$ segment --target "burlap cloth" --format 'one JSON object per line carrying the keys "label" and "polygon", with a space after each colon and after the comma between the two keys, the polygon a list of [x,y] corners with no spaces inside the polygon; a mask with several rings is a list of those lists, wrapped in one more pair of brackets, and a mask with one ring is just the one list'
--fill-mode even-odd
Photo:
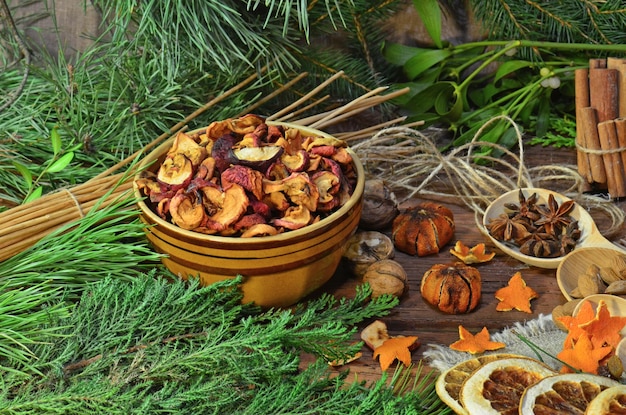
{"label": "burlap cloth", "polygon": [[[496,333],[491,333],[491,340],[505,343],[507,347],[491,352],[485,352],[485,354],[494,353],[508,353],[526,356],[540,360],[556,370],[560,369],[562,364],[550,356],[556,356],[562,349],[566,333],[556,327],[550,315],[540,314],[537,319],[517,323],[513,326]],[[429,344],[423,354],[428,364],[442,372],[458,363],[474,357],[466,352],[460,352],[450,349],[447,345]],[[543,352],[539,352],[522,340],[521,336]]]}

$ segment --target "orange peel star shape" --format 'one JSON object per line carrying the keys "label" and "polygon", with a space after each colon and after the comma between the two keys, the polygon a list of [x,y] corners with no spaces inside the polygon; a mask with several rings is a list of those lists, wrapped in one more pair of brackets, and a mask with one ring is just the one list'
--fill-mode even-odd
{"label": "orange peel star shape", "polygon": [[456,242],[456,243],[453,249],[450,249],[450,253],[459,259],[466,264],[481,263],[490,261],[495,256],[495,252],[490,253],[486,253],[486,247],[484,243],[480,243],[472,247],[467,246],[460,240]]}
{"label": "orange peel star shape", "polygon": [[505,343],[492,341],[490,339],[490,335],[486,327],[482,327],[484,328],[474,336],[465,328],[461,325],[459,325],[459,335],[460,339],[450,345],[450,348],[454,350],[468,352],[472,354],[476,354],[488,351],[500,349],[506,347]]}
{"label": "orange peel star shape", "polygon": [[594,348],[600,348],[606,345],[616,348],[622,337],[620,332],[626,324],[626,317],[616,316],[612,316],[605,301],[601,300],[598,303],[595,318],[585,323],[580,324],[580,328],[589,334],[592,344]]}
{"label": "orange peel star shape", "polygon": [[561,369],[562,373],[573,372],[569,366],[587,373],[597,374],[600,361],[611,353],[613,349],[611,346],[605,346],[598,348],[594,348],[590,336],[586,333],[582,333],[575,342],[572,342],[572,347],[563,349],[556,357],[566,364]]}
{"label": "orange peel star shape", "polygon": [[375,360],[378,357],[381,368],[383,371],[387,370],[396,359],[401,362],[406,366],[410,366],[412,361],[411,356],[411,347],[417,342],[418,338],[417,336],[398,336],[396,337],[392,337],[386,340],[378,347],[374,351],[373,356]]}
{"label": "orange peel star shape", "polygon": [[531,304],[530,305],[531,300],[539,297],[539,294],[534,290],[528,286],[522,277],[520,272],[516,272],[509,281],[507,286],[499,289],[496,291],[495,296],[500,301],[496,307],[496,311],[509,311],[514,309],[520,311],[528,313],[532,313]]}
{"label": "orange peel star shape", "polygon": [[568,348],[567,346],[572,344],[581,334],[585,333],[585,331],[582,327],[586,324],[592,321],[595,317],[596,313],[592,304],[590,301],[583,301],[578,312],[575,316],[565,316],[559,317],[556,319],[564,325],[568,333],[566,338],[564,341],[564,345]]}

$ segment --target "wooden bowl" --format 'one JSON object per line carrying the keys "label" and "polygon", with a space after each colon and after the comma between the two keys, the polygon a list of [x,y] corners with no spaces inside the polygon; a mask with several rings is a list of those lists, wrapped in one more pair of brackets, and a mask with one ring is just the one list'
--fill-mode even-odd
{"label": "wooden bowl", "polygon": [[[325,284],[334,274],[339,264],[347,241],[357,229],[361,214],[365,177],[363,166],[355,153],[349,149],[357,175],[357,183],[351,198],[336,211],[320,221],[302,228],[270,236],[246,238],[209,235],[180,228],[162,219],[143,201],[143,197],[136,185],[134,189],[142,221],[147,224],[146,233],[148,239],[158,252],[166,254],[162,261],[169,270],[180,277],[199,276],[202,284],[209,284],[241,275],[245,278],[242,287],[243,302],[253,302],[263,307],[285,307],[293,304]],[[170,138],[142,160],[140,169],[156,161],[149,169],[155,171],[171,146],[174,138]],[[323,132],[295,125],[282,123],[285,127],[297,128],[309,135],[330,136]]]}
{"label": "wooden bowl", "polygon": [[558,267],[556,273],[557,283],[564,297],[568,300],[574,299],[570,294],[577,286],[579,276],[585,273],[590,264],[594,264],[601,266],[608,264],[616,257],[626,255],[626,253],[616,248],[604,247],[582,247],[573,251],[565,257]]}
{"label": "wooden bowl", "polygon": [[[487,230],[487,226],[491,220],[496,218],[505,211],[504,205],[508,203],[519,204],[519,190],[513,190],[502,195],[490,204],[486,210],[483,217],[484,232],[499,249],[510,256],[529,265],[547,269],[556,269],[565,257],[549,258],[539,258],[523,254],[519,251],[519,247],[513,244],[500,241],[492,237]],[[570,214],[578,223],[581,234],[574,251],[586,246],[615,247],[612,243],[602,236],[590,214],[577,203],[576,204]],[[530,197],[535,192],[538,197],[537,203],[547,203],[549,195],[552,194],[559,205],[566,201],[572,200],[565,196],[550,190],[539,188],[523,188],[522,190],[526,198]]]}

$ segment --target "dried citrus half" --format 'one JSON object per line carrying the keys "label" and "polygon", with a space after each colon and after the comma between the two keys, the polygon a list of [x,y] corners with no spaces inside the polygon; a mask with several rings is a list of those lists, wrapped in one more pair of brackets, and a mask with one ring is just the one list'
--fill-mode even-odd
{"label": "dried citrus half", "polygon": [[619,415],[626,414],[626,385],[621,385],[609,387],[601,392],[591,401],[586,410],[585,414],[594,415]]}
{"label": "dried citrus half", "polygon": [[553,376],[558,373],[548,366],[535,359],[516,357],[497,360],[487,363],[470,375],[462,385],[460,393],[460,402],[469,414],[479,414],[484,415],[493,414],[497,415],[502,414],[518,414],[519,404],[524,391],[528,387],[549,376]]}
{"label": "dried citrus half", "polygon": [[[518,411],[522,415],[557,413],[565,415],[572,414],[584,415],[590,402],[604,390],[610,387],[619,385],[620,383],[610,378],[586,373],[570,373],[557,375],[546,378],[527,388],[522,397]],[[590,412],[597,415],[602,413]]]}
{"label": "dried citrus half", "polygon": [[515,357],[517,355],[509,354],[486,354],[469,359],[459,363],[444,371],[439,375],[435,384],[436,391],[441,400],[449,406],[456,414],[463,415],[469,414],[462,406],[459,400],[461,387],[464,381],[476,370],[485,364],[499,359]]}

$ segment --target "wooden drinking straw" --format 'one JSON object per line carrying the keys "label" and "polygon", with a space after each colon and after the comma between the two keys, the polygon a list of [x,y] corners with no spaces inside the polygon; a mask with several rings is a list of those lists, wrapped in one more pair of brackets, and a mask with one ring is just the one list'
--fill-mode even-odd
{"label": "wooden drinking straw", "polygon": [[[0,262],[5,260],[29,248],[42,238],[61,226],[75,222],[95,208],[105,207],[132,193],[136,164],[130,164],[139,160],[141,156],[175,132],[185,129],[187,123],[212,106],[256,79],[256,73],[219,96],[214,98],[140,150],[103,172],[82,184],[47,194],[29,203],[17,206],[0,213]],[[381,90],[373,93],[366,93],[363,97],[332,111],[332,118],[327,112],[298,121],[299,125],[307,126],[315,122],[319,124],[327,125],[384,102],[407,91],[403,90],[382,96],[377,95]],[[291,105],[271,116],[276,119],[300,113],[299,105],[306,103],[316,94],[336,79],[342,76],[341,72],[331,77]],[[294,83],[290,82],[278,89],[283,92]],[[123,168],[127,169],[122,173],[114,173]],[[295,79],[303,79],[304,74]],[[315,101],[323,102],[324,98]]]}

